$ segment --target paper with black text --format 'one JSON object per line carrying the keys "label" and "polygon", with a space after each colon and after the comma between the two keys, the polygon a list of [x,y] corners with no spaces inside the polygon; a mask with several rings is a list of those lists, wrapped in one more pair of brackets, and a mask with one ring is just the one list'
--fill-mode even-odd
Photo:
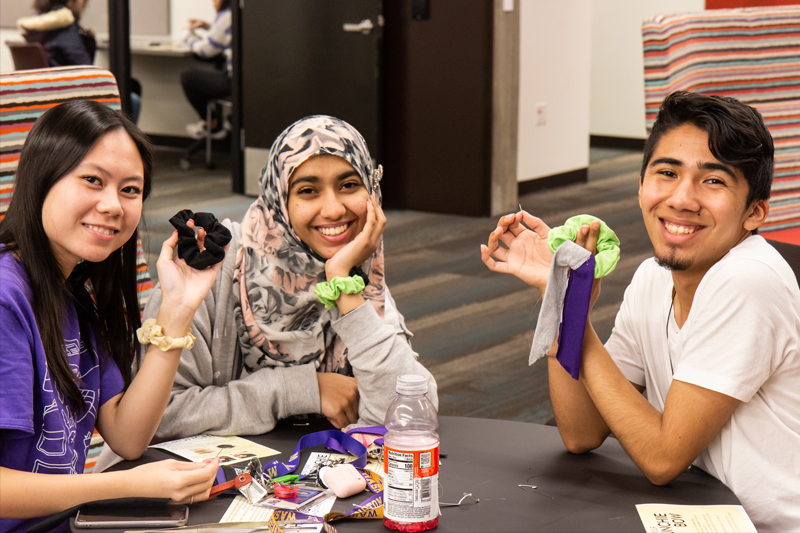
{"label": "paper with black text", "polygon": [[637,509],[646,531],[652,533],[757,533],[754,525],[741,505],[685,505],[663,504],[637,504]]}

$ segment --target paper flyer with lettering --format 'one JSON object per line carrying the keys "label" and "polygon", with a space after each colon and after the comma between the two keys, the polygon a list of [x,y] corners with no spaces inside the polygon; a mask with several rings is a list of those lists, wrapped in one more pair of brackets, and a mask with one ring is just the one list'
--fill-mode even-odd
{"label": "paper flyer with lettering", "polygon": [[684,505],[662,504],[638,504],[636,507],[647,533],[756,533],[756,528],[741,505]]}

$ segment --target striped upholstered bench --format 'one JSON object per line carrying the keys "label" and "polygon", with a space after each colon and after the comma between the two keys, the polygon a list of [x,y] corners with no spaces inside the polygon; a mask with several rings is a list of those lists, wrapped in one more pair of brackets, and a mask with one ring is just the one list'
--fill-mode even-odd
{"label": "striped upholstered bench", "polygon": [[[120,110],[120,102],[116,80],[109,71],[93,66],[81,66],[22,71],[0,74],[0,221],[5,214],[13,194],[15,176],[21,150],[28,133],[38,117],[51,107],[72,99],[92,99],[106,104],[115,109]],[[142,310],[153,287],[140,241],[137,250],[137,273],[140,307]]]}
{"label": "striped upholstered bench", "polygon": [[664,97],[678,89],[708,94],[731,96],[751,105],[760,111],[773,137],[775,145],[775,177],[770,198],[770,213],[761,232],[777,231],[800,227],[800,6],[776,6],[778,7],[711,10],[695,13],[657,16],[646,19],[643,24],[646,122],[649,132]]}

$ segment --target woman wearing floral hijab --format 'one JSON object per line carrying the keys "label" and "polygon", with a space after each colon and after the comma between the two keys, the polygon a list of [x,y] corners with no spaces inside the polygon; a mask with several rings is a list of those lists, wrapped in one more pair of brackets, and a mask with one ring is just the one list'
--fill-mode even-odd
{"label": "woman wearing floral hijab", "polygon": [[[156,436],[164,439],[200,434],[257,434],[271,430],[279,419],[301,414],[321,413],[336,426],[381,424],[394,395],[396,376],[412,372],[428,377],[430,398],[438,405],[435,380],[419,362],[409,343],[410,335],[384,282],[383,231],[386,220],[380,207],[380,192],[369,152],[361,135],[351,125],[330,116],[311,116],[297,122],[285,130],[274,143],[260,181],[260,196],[250,207],[241,224],[225,222],[234,236],[217,281],[195,316],[191,331],[198,337],[192,350],[184,350],[170,401]],[[347,281],[343,294],[330,293],[323,297],[327,306],[313,293],[318,284],[333,287],[339,278]],[[145,311],[146,318],[158,309],[161,297],[157,287]],[[353,284],[357,275],[364,280],[363,296]]]}

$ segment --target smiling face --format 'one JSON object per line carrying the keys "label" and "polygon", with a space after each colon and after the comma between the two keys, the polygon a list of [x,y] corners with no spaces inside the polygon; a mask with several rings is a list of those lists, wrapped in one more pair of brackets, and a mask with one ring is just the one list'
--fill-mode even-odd
{"label": "smiling face", "polygon": [[349,162],[338,156],[324,154],[311,157],[294,170],[289,179],[289,196],[287,208],[291,225],[298,237],[321,257],[328,259],[350,242],[362,231],[366,221],[369,194],[361,178]]}
{"label": "smiling face", "polygon": [[103,260],[129,240],[138,225],[142,210],[144,175],[142,160],[135,143],[123,129],[119,128],[103,134],[95,143],[80,163],[56,182],[48,192],[42,207],[42,223],[54,254],[66,278],[81,260],[98,262]]}
{"label": "smiling face", "polygon": [[708,133],[690,124],[684,124],[665,134],[660,140],[649,161],[639,188],[639,201],[645,224],[659,263],[675,271],[701,277],[709,268],[762,223],[768,212],[768,203],[763,200],[745,205],[750,186],[741,171],[717,160],[708,148]]}

